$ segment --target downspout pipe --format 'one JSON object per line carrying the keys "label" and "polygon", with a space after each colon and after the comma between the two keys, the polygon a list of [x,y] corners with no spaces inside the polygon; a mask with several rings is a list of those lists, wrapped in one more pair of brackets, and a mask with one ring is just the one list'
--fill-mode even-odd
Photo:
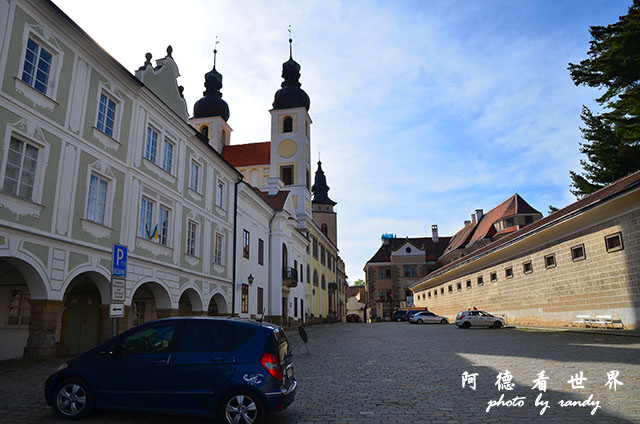
{"label": "downspout pipe", "polygon": [[236,281],[237,265],[237,228],[238,206],[238,185],[243,181],[243,177],[241,174],[236,181],[234,187],[234,216],[233,235],[232,276],[232,316],[236,316],[235,308],[236,306]]}

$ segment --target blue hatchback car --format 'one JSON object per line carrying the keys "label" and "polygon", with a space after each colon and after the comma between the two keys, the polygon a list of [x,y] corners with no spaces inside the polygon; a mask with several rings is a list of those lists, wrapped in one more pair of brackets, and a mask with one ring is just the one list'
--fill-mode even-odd
{"label": "blue hatchback car", "polygon": [[95,409],[109,409],[205,415],[218,415],[220,422],[255,424],[261,423],[265,411],[283,410],[294,401],[297,384],[293,374],[287,338],[282,328],[271,324],[230,318],[186,317],[163,319],[147,323],[129,330],[118,336],[61,365],[45,384],[45,399],[61,418],[78,419]]}

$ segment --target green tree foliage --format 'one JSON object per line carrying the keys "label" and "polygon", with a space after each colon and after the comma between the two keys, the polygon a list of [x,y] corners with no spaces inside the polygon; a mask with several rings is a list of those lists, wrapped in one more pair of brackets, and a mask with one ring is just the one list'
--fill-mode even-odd
{"label": "green tree foliage", "polygon": [[353,286],[364,286],[365,282],[361,279],[356,280],[353,284]]}
{"label": "green tree foliage", "polygon": [[640,168],[640,0],[634,0],[627,15],[620,17],[618,22],[605,26],[591,26],[590,31],[592,38],[587,58],[578,64],[570,63],[568,69],[575,84],[603,89],[603,94],[595,100],[603,107],[603,113],[595,113],[584,105],[581,115],[584,125],[581,130],[585,142],[580,143],[580,152],[586,155],[586,159],[581,160],[582,173],[570,171],[572,182],[572,193],[578,197],[591,193],[620,178]]}

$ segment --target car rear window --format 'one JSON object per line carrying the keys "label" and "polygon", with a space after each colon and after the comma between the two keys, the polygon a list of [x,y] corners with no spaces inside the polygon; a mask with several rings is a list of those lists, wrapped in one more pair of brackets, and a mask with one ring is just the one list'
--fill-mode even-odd
{"label": "car rear window", "polygon": [[275,336],[277,341],[279,358],[283,360],[288,353],[289,352],[289,348],[288,341],[285,334],[283,330],[279,329],[274,331]]}

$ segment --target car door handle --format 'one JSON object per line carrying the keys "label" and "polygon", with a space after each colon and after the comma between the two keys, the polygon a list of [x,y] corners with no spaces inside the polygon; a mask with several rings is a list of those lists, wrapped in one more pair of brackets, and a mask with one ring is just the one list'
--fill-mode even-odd
{"label": "car door handle", "polygon": [[220,362],[226,360],[227,358],[223,356],[215,356],[211,358],[211,362]]}
{"label": "car door handle", "polygon": [[153,364],[157,366],[166,365],[167,363],[167,359],[160,359],[152,361]]}

